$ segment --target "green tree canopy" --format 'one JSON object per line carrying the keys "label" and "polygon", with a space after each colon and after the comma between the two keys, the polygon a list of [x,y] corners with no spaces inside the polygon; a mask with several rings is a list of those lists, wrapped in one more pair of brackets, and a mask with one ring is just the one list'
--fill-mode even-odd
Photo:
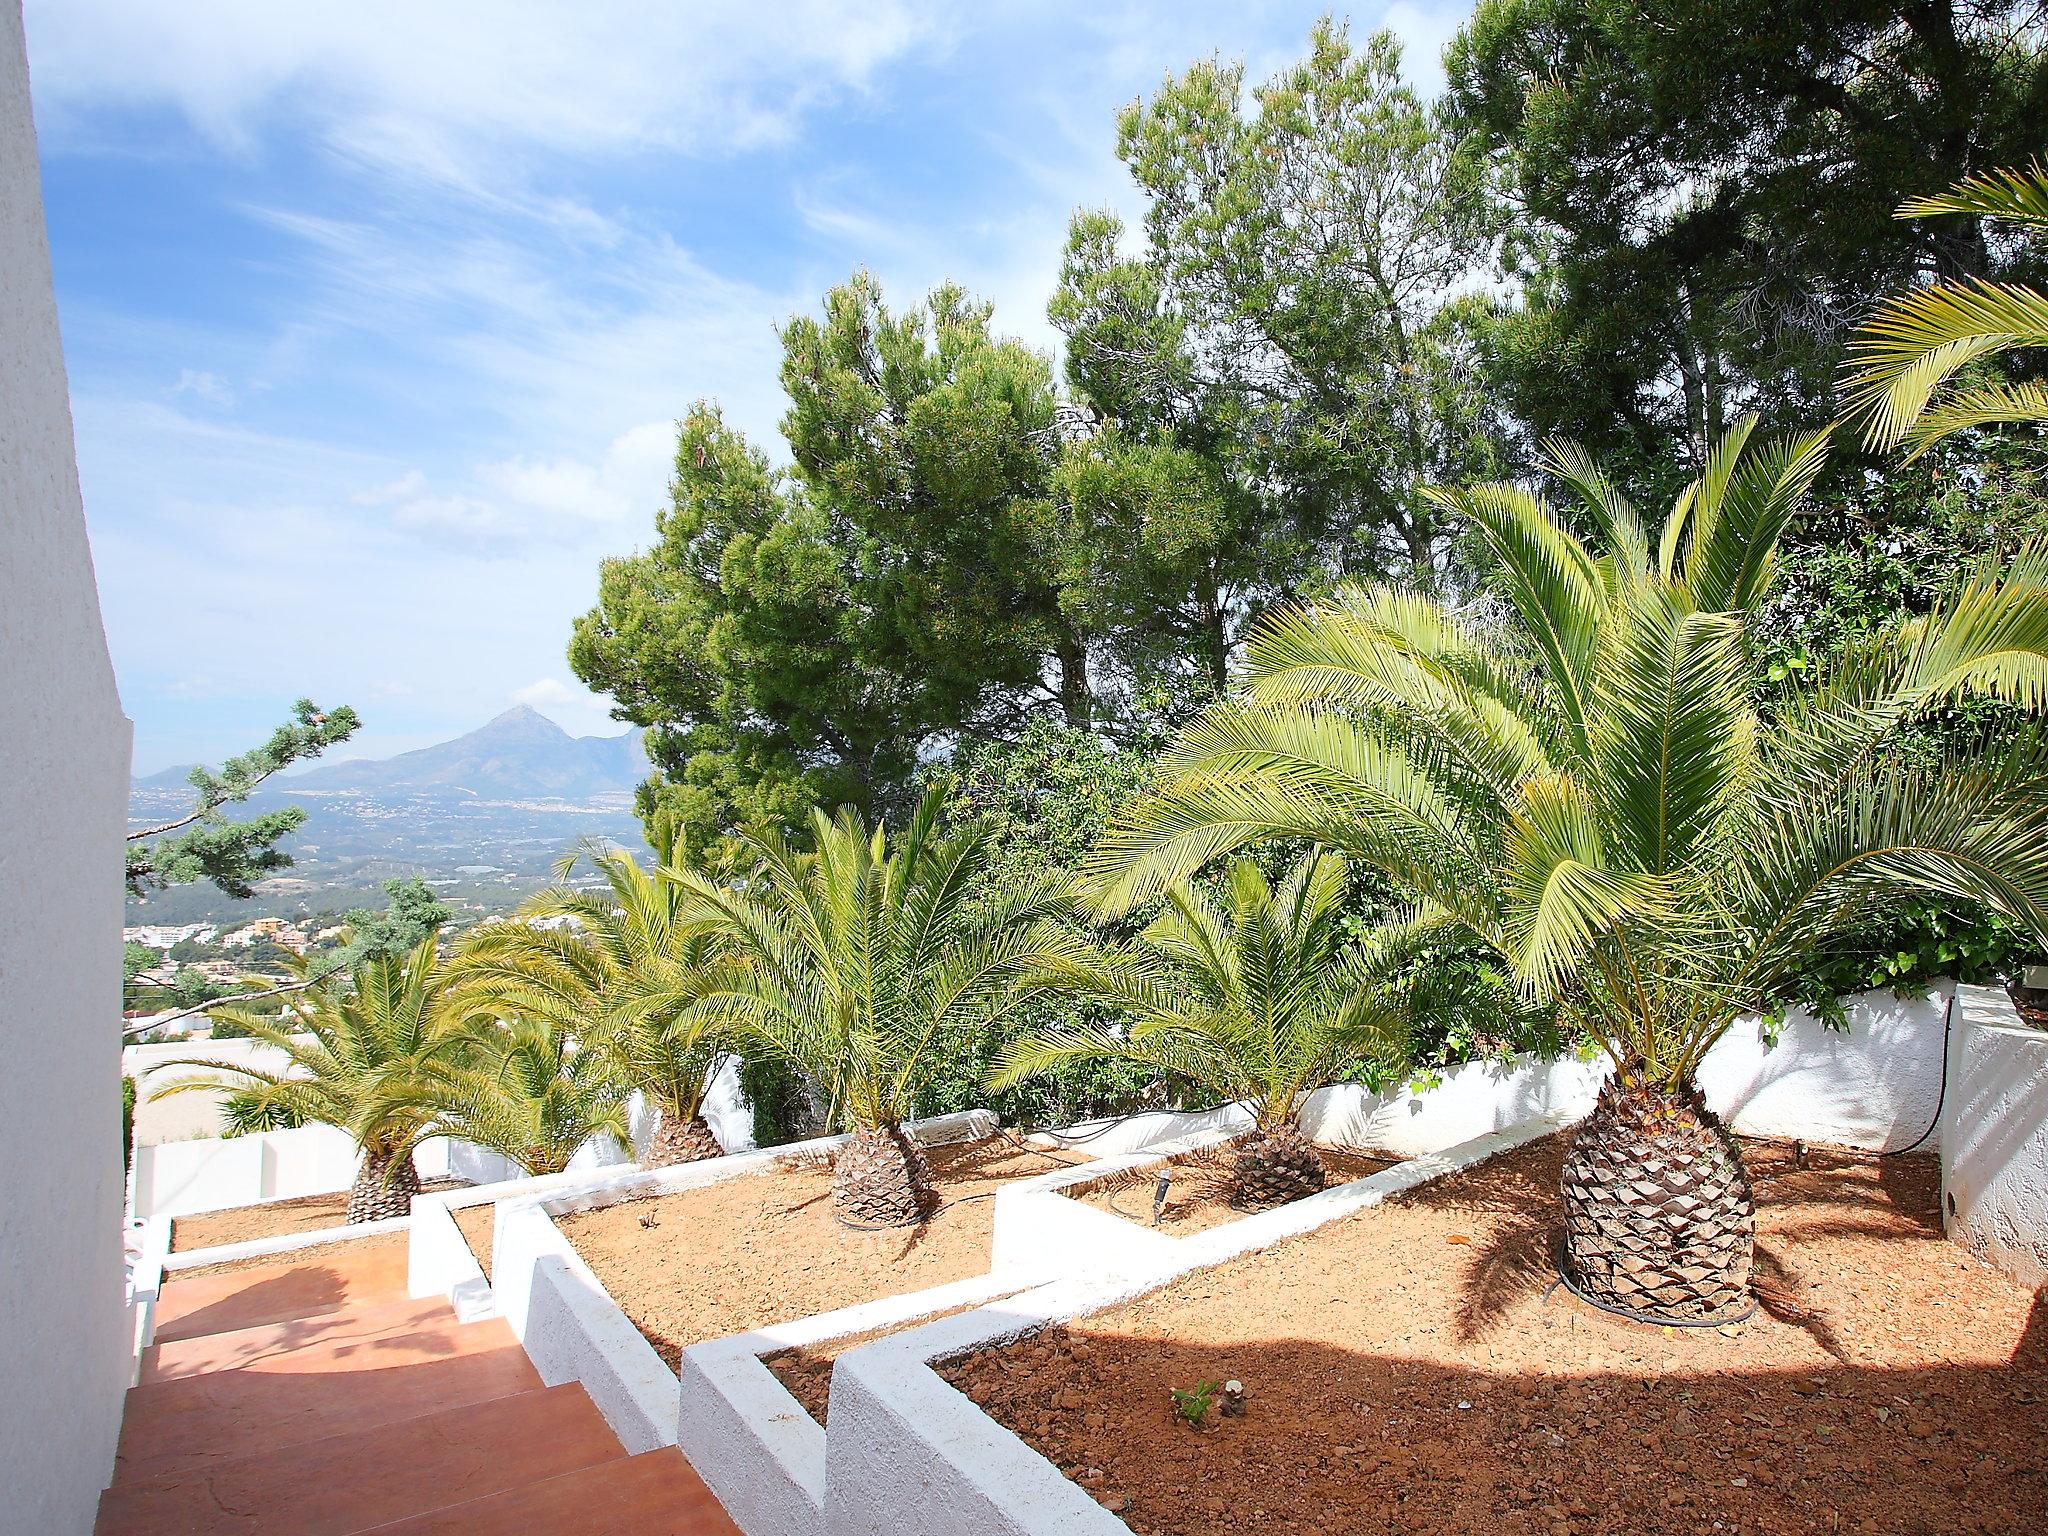
{"label": "green tree canopy", "polygon": [[1488,154],[1519,217],[1509,267],[1524,292],[1491,335],[1490,351],[1510,408],[1535,438],[1564,433],[1603,454],[1657,462],[1679,441],[1689,470],[1745,410],[1825,419],[1843,343],[1874,297],[1927,274],[1988,279],[2032,264],[2027,245],[1987,241],[1979,218],[1903,226],[1892,217],[1902,199],[1938,193],[1966,174],[2037,153],[2048,114],[2048,74],[2037,6],[1985,0],[1902,5],[1871,0],[1643,0],[1485,0],[1447,55],[1453,102]]}
{"label": "green tree canopy", "polygon": [[1202,524],[1166,525],[1166,551],[1195,532],[1209,567],[1180,553],[1181,592],[1163,582],[1170,605],[1211,630],[1198,652],[1218,686],[1245,619],[1267,603],[1310,591],[1335,570],[1435,572],[1446,553],[1447,528],[1420,491],[1429,481],[1482,472],[1489,466],[1487,424],[1473,390],[1459,295],[1488,251],[1491,231],[1478,160],[1461,146],[1442,109],[1421,100],[1402,76],[1400,44],[1384,32],[1354,50],[1344,28],[1327,20],[1315,29],[1307,59],[1246,92],[1243,64],[1201,61],[1120,116],[1118,150],[1147,199],[1142,254],[1127,254],[1120,219],[1091,210],[1075,215],[1052,317],[1069,337],[1069,380],[1131,440],[1190,449],[1214,467]]}
{"label": "green tree canopy", "polygon": [[641,791],[641,815],[694,857],[736,827],[802,828],[813,803],[884,809],[905,800],[921,751],[961,729],[1013,721],[1033,700],[1059,697],[1061,657],[1081,671],[1080,641],[1063,619],[1031,506],[1042,498],[1054,451],[1050,367],[1040,355],[991,334],[989,309],[946,287],[901,316],[888,311],[872,278],[860,274],[828,295],[821,318],[796,318],[782,332],[792,470],[778,470],[710,405],[699,404],[681,423],[671,506],[659,515],[653,549],[603,565],[598,604],[576,624],[569,659],[583,681],[614,698],[619,715],[647,727],[656,774]]}
{"label": "green tree canopy", "polygon": [[218,771],[196,766],[190,776],[196,803],[186,815],[158,826],[130,831],[127,836],[127,884],[131,896],[205,879],[233,898],[249,897],[254,881],[293,862],[278,844],[306,820],[302,807],[285,807],[236,822],[225,814],[227,806],[244,802],[263,781],[295,762],[310,759],[351,736],[361,723],[351,708],[325,712],[303,698],[295,704],[293,716],[260,747],[228,760]]}

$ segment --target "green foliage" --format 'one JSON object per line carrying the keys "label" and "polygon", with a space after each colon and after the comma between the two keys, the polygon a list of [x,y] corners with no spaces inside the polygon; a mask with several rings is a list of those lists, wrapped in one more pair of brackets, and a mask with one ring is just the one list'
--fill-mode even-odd
{"label": "green foliage", "polygon": [[[218,1092],[222,1076],[236,1086],[226,1099],[229,1128],[242,1130],[327,1123],[347,1133],[367,1156],[407,1155],[419,1141],[440,1133],[440,1114],[451,1073],[470,1044],[470,1036],[444,1013],[435,942],[430,936],[404,957],[375,956],[359,964],[344,987],[341,977],[327,976],[282,999],[283,1018],[269,1004],[222,1004],[210,1014],[283,1051],[290,1065],[280,1072],[196,1057],[169,1064],[205,1068],[205,1074],[175,1079],[152,1092],[153,1099],[181,1092]],[[293,967],[305,979],[313,974],[302,958]]]}
{"label": "green foliage", "polygon": [[1272,1134],[1289,1125],[1307,1095],[1368,1065],[1388,1077],[1408,1063],[1408,1028],[1391,981],[1408,952],[1408,933],[1390,929],[1361,944],[1350,939],[1343,916],[1348,874],[1341,858],[1309,855],[1300,859],[1276,887],[1249,858],[1234,859],[1223,871],[1215,894],[1187,885],[1168,892],[1166,910],[1145,928],[1136,947],[1112,945],[1055,960],[1045,974],[1060,989],[1101,1002],[1131,1020],[1127,1027],[1068,1026],[1014,1039],[996,1064],[989,1086],[998,1091],[1068,1061],[1110,1059],[1142,1064],[1197,1088],[1208,1102],[1243,1101],[1261,1132]]}
{"label": "green foliage", "polygon": [[603,1066],[624,1094],[639,1089],[664,1117],[684,1124],[699,1114],[708,1085],[725,1058],[721,1043],[702,1018],[685,1018],[682,1011],[694,995],[694,973],[712,958],[709,943],[695,928],[686,886],[662,870],[644,870],[628,852],[599,849],[587,855],[606,883],[600,891],[554,886],[523,902],[515,921],[481,925],[463,938],[448,968],[449,993],[461,1006],[499,1017],[546,1025],[581,1047],[574,1072]]}
{"label": "green foliage", "polygon": [[463,1050],[435,1084],[435,1133],[459,1137],[505,1156],[535,1178],[563,1171],[580,1147],[593,1136],[606,1135],[630,1143],[625,1101],[631,1089],[601,1050],[584,1050],[558,1020],[529,1013],[504,1021],[471,1016]]}
{"label": "green foliage", "polygon": [[1988,278],[2029,267],[2026,248],[1988,241],[1976,216],[1943,227],[1898,224],[1893,209],[1985,165],[2016,164],[2040,148],[2040,125],[2048,119],[2048,68],[2028,6],[1902,6],[1877,0],[1643,0],[1484,0],[1447,54],[1451,101],[1523,217],[1507,243],[1509,274],[1523,285],[1519,303],[1501,310],[1486,345],[1487,369],[1532,443],[1558,433],[1588,442],[1623,473],[1668,460],[1675,441],[1696,469],[1711,442],[1746,409],[1807,421],[1826,417],[1843,343],[1873,295],[1903,286],[1924,271]]}
{"label": "green foliage", "polygon": [[[1982,426],[2022,424],[2048,428],[2048,386],[2036,380],[1980,379],[1989,360],[2048,345],[2048,296],[2025,285],[1976,277],[1893,296],[1880,306],[1852,345],[1848,371],[1847,415],[1867,421],[1866,440],[1874,447],[1907,446],[1909,462],[1957,434]],[[1961,215],[1991,219],[2037,238],[2048,233],[2048,170],[2036,159],[2027,170],[1997,170],[1961,181],[1945,195],[1912,201],[1900,210],[1902,218]]]}
{"label": "green foliage", "polygon": [[1892,751],[1902,729],[1960,701],[1989,697],[2036,718],[2048,704],[2048,544],[2029,544],[2006,566],[1981,565],[1922,621],[1883,628],[1839,658],[1825,687],[1787,693],[1767,729],[1757,713],[1763,685],[1745,628],[1769,595],[1780,538],[1820,468],[1820,437],[1753,445],[1745,422],[1710,454],[1705,472],[1675,502],[1655,543],[1635,509],[1582,451],[1554,444],[1545,459],[1599,542],[1583,543],[1539,497],[1498,483],[1441,495],[1487,539],[1494,592],[1511,621],[1484,629],[1436,602],[1377,587],[1275,619],[1253,640],[1247,695],[1212,709],[1183,733],[1158,787],[1121,820],[1090,865],[1091,886],[1105,911],[1128,909],[1222,854],[1268,837],[1301,838],[1377,868],[1420,903],[1420,917],[1493,948],[1530,1002],[1556,1002],[1562,1027],[1600,1040],[1620,1066],[1674,1088],[1740,1012],[1772,996],[1814,948],[1909,894],[1985,904],[2048,934],[2048,747],[2032,732],[2007,749],[1952,739],[1924,772]]}
{"label": "green foliage", "polygon": [[746,834],[746,878],[734,885],[685,866],[673,871],[694,900],[696,930],[714,941],[719,955],[692,978],[695,995],[678,1019],[715,1029],[742,1049],[771,1052],[818,1083],[829,1097],[832,1123],[862,1129],[894,1127],[913,1114],[920,1094],[959,1045],[987,1034],[1044,985],[1034,979],[1049,960],[1075,947],[1051,922],[1064,910],[1063,881],[1042,876],[971,897],[986,864],[986,838],[977,830],[938,835],[939,797],[929,794],[906,829],[895,838],[844,810],[836,819],[814,812],[811,852],[799,852],[777,832]]}
{"label": "green foliage", "polygon": [[649,552],[603,565],[597,606],[577,621],[569,660],[583,681],[614,698],[620,715],[647,726],[656,775],[643,787],[638,810],[663,844],[694,860],[739,828],[770,827],[800,834],[813,804],[848,804],[870,813],[902,805],[926,745],[959,729],[1011,718],[1025,700],[1042,695],[1045,659],[1079,654],[1059,609],[1029,508],[1042,498],[1053,451],[1050,365],[1034,352],[991,334],[989,310],[947,287],[901,316],[888,311],[872,278],[862,274],[828,294],[822,319],[796,318],[782,332],[793,471],[778,471],[709,405],[695,407],[681,424],[672,499]]}
{"label": "green foliage", "polygon": [[1207,460],[1199,516],[1173,524],[1132,573],[1156,585],[1175,627],[1210,629],[1203,655],[1213,691],[1224,685],[1222,660],[1261,608],[1318,586],[1336,569],[1434,574],[1447,554],[1449,529],[1419,492],[1426,482],[1489,471],[1489,420],[1472,384],[1467,305],[1458,297],[1493,233],[1481,163],[1452,131],[1442,108],[1423,102],[1403,78],[1399,43],[1384,31],[1354,50],[1345,28],[1326,20],[1314,29],[1307,58],[1247,92],[1242,65],[1200,61],[1120,116],[1118,150],[1146,198],[1144,254],[1125,256],[1121,222],[1104,211],[1075,215],[1052,317],[1068,337],[1069,379],[1138,449],[1166,443]]}
{"label": "green foliage", "polygon": [[[1040,714],[1012,740],[978,740],[963,744],[950,761],[927,769],[926,782],[944,798],[943,817],[950,828],[978,828],[987,841],[986,867],[975,883],[974,898],[1024,881],[1073,875],[1118,808],[1150,780],[1158,742],[1145,735],[1120,744]],[[1108,1024],[1114,1012],[1072,994],[1052,990],[1023,1001],[990,1032],[961,1040],[919,1098],[918,1113],[937,1114],[989,1104],[1010,1124],[1052,1125],[1143,1108],[1167,1108],[1169,1085],[1148,1066],[1109,1059],[1074,1059],[991,1096],[984,1084],[997,1059],[1015,1038],[1061,1028]]]}
{"label": "green foliage", "polygon": [[453,910],[438,898],[424,879],[418,876],[382,882],[389,902],[382,912],[369,908],[350,909],[344,919],[349,931],[340,947],[322,960],[328,968],[351,970],[362,961],[377,957],[397,959],[411,952],[452,918]]}
{"label": "green foliage", "polygon": [[1170,1398],[1175,1413],[1190,1427],[1199,1428],[1222,1385],[1220,1381],[1209,1380],[1201,1382],[1191,1389],[1169,1388]]}
{"label": "green foliage", "polygon": [[1951,905],[1924,899],[1906,899],[1834,933],[1799,957],[1783,978],[1765,1021],[1774,1032],[1789,1005],[1803,1005],[1831,1029],[1849,1027],[1844,999],[1860,992],[1890,989],[1903,995],[1918,992],[1936,980],[1951,979],[1972,985],[2005,982],[2042,953],[2040,940],[2012,921],[1980,907]]}
{"label": "green foliage", "polygon": [[[757,1055],[740,1060],[739,1085],[751,1112],[753,1138],[757,1148],[781,1145],[800,1138],[805,1130],[806,1107],[801,1073],[775,1055]],[[948,1109],[970,1107],[966,1105],[948,1105]]]}
{"label": "green foliage", "polygon": [[125,1173],[132,1164],[134,1144],[134,1125],[137,1091],[136,1079],[125,1074],[122,1078],[122,1142]]}
{"label": "green foliage", "polygon": [[317,757],[328,747],[347,739],[359,726],[358,716],[348,707],[325,713],[303,698],[295,704],[293,719],[278,728],[264,745],[227,761],[218,772],[199,766],[190,774],[196,802],[188,815],[157,827],[128,833],[126,882],[131,896],[205,879],[231,897],[248,898],[256,879],[292,864],[277,844],[305,821],[305,810],[293,806],[234,822],[224,814],[227,807],[245,801],[258,785],[292,763]]}

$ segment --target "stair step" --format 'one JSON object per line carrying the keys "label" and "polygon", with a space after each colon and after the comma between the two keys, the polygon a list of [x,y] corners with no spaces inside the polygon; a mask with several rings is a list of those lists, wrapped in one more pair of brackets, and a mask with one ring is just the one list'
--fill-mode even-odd
{"label": "stair step", "polygon": [[596,1466],[373,1528],[376,1536],[643,1536],[740,1536],[738,1529],[681,1453],[671,1447]]}
{"label": "stair step", "polygon": [[166,1277],[155,1310],[154,1340],[159,1343],[277,1323],[334,1312],[350,1305],[378,1305],[407,1298],[407,1251],[403,1234],[325,1245],[282,1256],[277,1264],[184,1278],[173,1272]]}
{"label": "stair step", "polygon": [[180,1473],[118,1484],[102,1496],[95,1536],[340,1536],[623,1458],[623,1449],[582,1387],[570,1384],[510,1395],[282,1448],[266,1450]]}
{"label": "stair step", "polygon": [[169,1341],[143,1351],[139,1381],[143,1384],[180,1379],[212,1371],[263,1366],[280,1356],[317,1346],[359,1345],[384,1336],[408,1334],[458,1322],[453,1310],[439,1297],[400,1300],[373,1306],[349,1306],[333,1312]]}
{"label": "stair step", "polygon": [[257,1367],[225,1370],[134,1387],[127,1396],[114,1482],[118,1488],[145,1478],[192,1472],[240,1456],[537,1389],[543,1385],[526,1354],[501,1321],[458,1327],[451,1322],[447,1328],[325,1349],[316,1346],[274,1358]]}

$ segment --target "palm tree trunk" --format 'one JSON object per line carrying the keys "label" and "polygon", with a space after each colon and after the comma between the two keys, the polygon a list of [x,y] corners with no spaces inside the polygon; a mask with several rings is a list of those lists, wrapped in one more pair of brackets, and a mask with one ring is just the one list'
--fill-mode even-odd
{"label": "palm tree trunk", "polygon": [[1747,1316],[1753,1305],[1749,1291],[1756,1209],[1736,1141],[1690,1081],[1674,1092],[1649,1083],[1634,1064],[1626,1064],[1604,1085],[1593,1113],[1576,1134],[1564,1162],[1562,1180],[1565,1221],[1562,1267],[1565,1279],[1583,1298],[1624,1315],[1657,1322],[1724,1322]]}
{"label": "palm tree trunk", "polygon": [[684,1119],[663,1111],[649,1142],[644,1165],[650,1168],[695,1162],[724,1155],[724,1150],[703,1116],[697,1115]]}
{"label": "palm tree trunk", "polygon": [[365,1150],[349,1197],[346,1220],[351,1224],[409,1215],[412,1198],[420,1191],[420,1181],[409,1149],[402,1154]]}
{"label": "palm tree trunk", "polygon": [[1295,1126],[1289,1125],[1271,1132],[1255,1131],[1238,1147],[1230,1178],[1230,1203],[1241,1208],[1258,1209],[1284,1204],[1323,1189],[1327,1175],[1313,1144]]}
{"label": "palm tree trunk", "polygon": [[893,1228],[919,1224],[932,1206],[930,1167],[924,1155],[899,1126],[857,1130],[843,1146],[836,1161],[833,1182],[834,1215],[842,1225],[865,1230]]}

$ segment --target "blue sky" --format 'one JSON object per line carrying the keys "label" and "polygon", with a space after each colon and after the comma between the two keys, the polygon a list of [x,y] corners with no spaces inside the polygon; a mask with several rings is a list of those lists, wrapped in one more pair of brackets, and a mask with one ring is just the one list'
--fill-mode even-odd
{"label": "blue sky", "polygon": [[[305,7],[266,0],[27,0],[27,24],[51,241],[102,605],[141,772],[236,751],[260,738],[299,694],[357,707],[367,724],[349,752],[378,756],[445,738],[523,700],[580,734],[619,730],[562,659],[571,619],[591,602],[599,557],[644,545],[664,495],[675,417],[708,396],[779,457],[776,325],[862,265],[900,302],[953,278],[994,302],[998,328],[1053,350],[1044,314],[1069,213],[1078,206],[1138,206],[1113,150],[1116,109],[1212,51],[1268,74],[1300,51],[1321,4],[973,5],[382,0]],[[1392,26],[1425,86],[1466,6],[1403,2],[1351,9],[1354,31]]]}

